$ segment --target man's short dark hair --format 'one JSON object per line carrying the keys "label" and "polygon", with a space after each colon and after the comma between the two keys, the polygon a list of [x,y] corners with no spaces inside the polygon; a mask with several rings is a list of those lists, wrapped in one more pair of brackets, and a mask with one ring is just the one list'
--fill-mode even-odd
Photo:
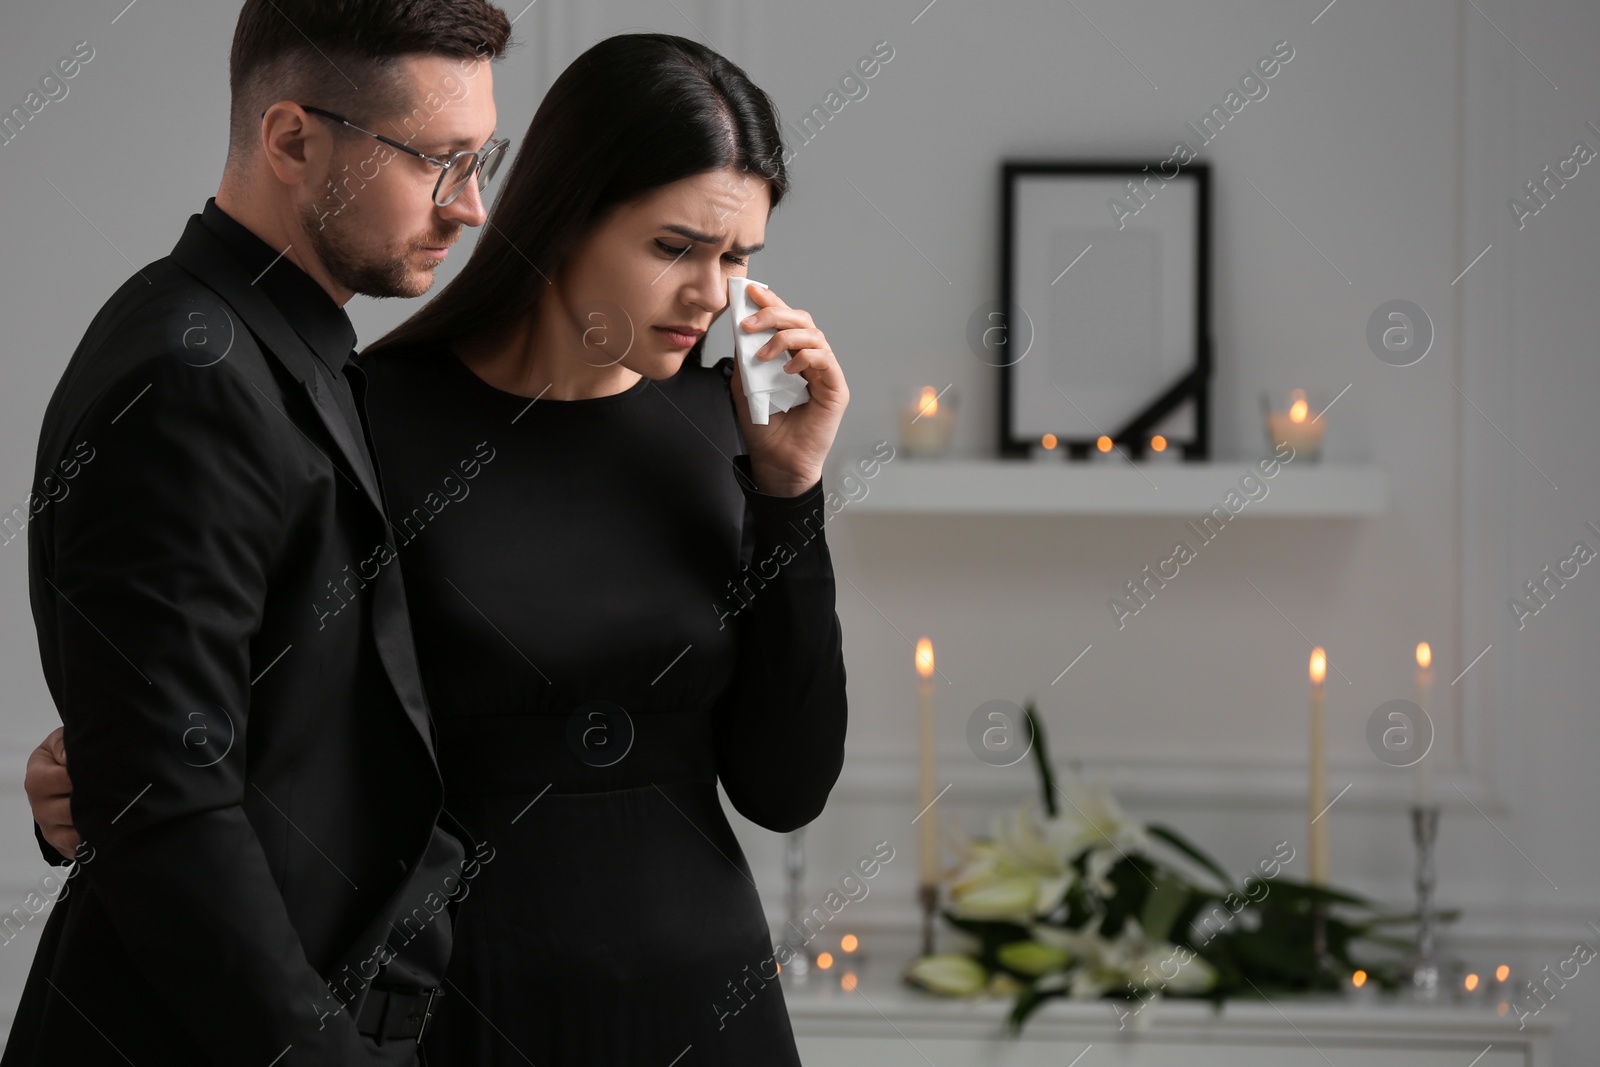
{"label": "man's short dark hair", "polygon": [[395,65],[403,56],[428,55],[464,60],[500,58],[509,46],[511,27],[505,12],[487,0],[246,0],[238,21],[231,54],[232,121],[230,159],[253,149],[262,113],[275,102],[289,98],[364,118],[375,109],[398,108]]}

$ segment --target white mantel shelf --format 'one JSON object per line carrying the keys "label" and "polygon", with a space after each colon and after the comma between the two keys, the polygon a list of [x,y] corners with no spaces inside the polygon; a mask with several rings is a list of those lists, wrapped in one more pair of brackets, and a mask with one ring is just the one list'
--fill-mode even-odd
{"label": "white mantel shelf", "polygon": [[1164,1000],[1145,1009],[1145,1025],[1120,1028],[1108,1002],[1049,1001],[1031,1017],[1018,1040],[1003,1031],[1011,1001],[999,999],[962,1000],[936,997],[902,986],[890,976],[868,974],[854,993],[826,984],[794,987],[785,982],[784,995],[804,1063],[833,1067],[1013,1067],[1064,1067],[1092,1044],[1080,1067],[1328,1067],[1550,1067],[1550,1034],[1565,1021],[1548,1009],[1519,1029],[1515,1012],[1501,1017],[1486,1007],[1408,1006],[1389,999],[1355,1004],[1335,998],[1274,998],[1270,1003],[1230,1001],[1218,1012],[1204,1001]]}
{"label": "white mantel shelf", "polygon": [[[875,477],[862,481],[868,491],[841,508],[840,515],[942,514],[949,515],[1203,516],[1220,505],[1246,474],[1259,474],[1252,463],[1118,463],[1011,460],[928,460],[900,456],[879,468]],[[1237,517],[1288,517],[1317,518],[1373,516],[1387,511],[1389,489],[1387,472],[1372,465],[1308,464],[1282,466],[1275,477],[1263,480],[1268,495],[1245,505]]]}

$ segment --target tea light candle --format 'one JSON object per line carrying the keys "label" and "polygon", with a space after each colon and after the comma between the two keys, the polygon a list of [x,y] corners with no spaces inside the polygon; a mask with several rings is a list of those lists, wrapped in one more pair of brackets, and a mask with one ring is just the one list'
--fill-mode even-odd
{"label": "tea light candle", "polygon": [[1514,984],[1511,980],[1511,972],[1508,965],[1500,964],[1485,984],[1485,999],[1494,1007],[1498,1014],[1507,1014],[1511,1007]]}
{"label": "tea light candle", "polygon": [[912,456],[935,456],[943,454],[948,448],[953,431],[955,399],[947,393],[941,398],[940,391],[931,386],[923,386],[910,404],[901,412],[900,425],[902,441],[905,451]]}
{"label": "tea light candle", "polygon": [[1095,451],[1091,453],[1091,462],[1115,464],[1124,462],[1124,455],[1115,450],[1115,444],[1109,436],[1101,435],[1096,442]]}
{"label": "tea light candle", "polygon": [[1059,462],[1066,450],[1060,447],[1059,440],[1055,434],[1047,433],[1040,438],[1039,442],[1031,447],[1029,455],[1031,460],[1047,462]]}
{"label": "tea light candle", "polygon": [[1181,460],[1180,450],[1176,447],[1163,435],[1157,434],[1152,436],[1144,453],[1144,461],[1152,463],[1167,463],[1176,462]]}
{"label": "tea light candle", "polygon": [[1316,459],[1320,453],[1325,426],[1320,416],[1313,416],[1304,390],[1296,389],[1289,392],[1287,405],[1276,411],[1269,397],[1264,399],[1269,447],[1275,448],[1285,442],[1294,449],[1297,458]]}
{"label": "tea light candle", "polygon": [[1376,985],[1365,970],[1358,969],[1344,979],[1342,985],[1345,996],[1349,999],[1362,1002],[1375,1000],[1377,995]]}

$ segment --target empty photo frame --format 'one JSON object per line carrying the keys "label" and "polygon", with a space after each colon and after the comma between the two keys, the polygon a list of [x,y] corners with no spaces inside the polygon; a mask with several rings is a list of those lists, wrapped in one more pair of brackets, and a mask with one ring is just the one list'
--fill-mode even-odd
{"label": "empty photo frame", "polygon": [[1175,167],[1169,175],[1156,163],[1013,161],[1002,164],[1002,311],[1007,343],[1001,366],[1001,455],[1019,456],[1051,434],[1076,458],[1086,456],[1103,434],[1132,457],[1141,455],[1152,435],[1162,434],[1190,460],[1209,457],[1209,380],[1211,368],[1209,292],[1209,169],[1204,163]]}

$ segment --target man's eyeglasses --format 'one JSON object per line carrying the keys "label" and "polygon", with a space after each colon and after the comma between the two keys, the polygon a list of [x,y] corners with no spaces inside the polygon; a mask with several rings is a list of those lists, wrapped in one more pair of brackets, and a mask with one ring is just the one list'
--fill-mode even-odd
{"label": "man's eyeglasses", "polygon": [[476,175],[480,192],[487,187],[500,166],[509,143],[506,139],[491,139],[482,149],[457,151],[448,157],[441,157],[425,154],[395,140],[362,128],[339,115],[317,107],[301,104],[303,110],[351,128],[396,149],[427,161],[441,170],[433,195],[433,202],[440,207],[450,206],[464,190],[468,182]]}

